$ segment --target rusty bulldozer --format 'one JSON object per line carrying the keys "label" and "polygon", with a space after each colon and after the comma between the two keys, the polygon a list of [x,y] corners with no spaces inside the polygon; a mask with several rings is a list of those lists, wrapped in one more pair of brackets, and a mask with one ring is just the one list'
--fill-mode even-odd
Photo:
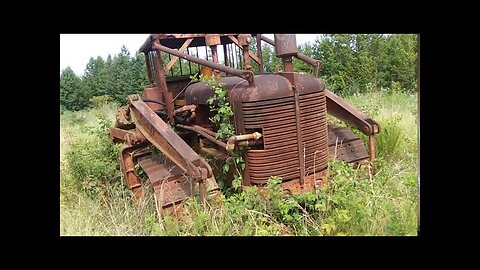
{"label": "rusty bulldozer", "polygon": [[[261,34],[151,34],[140,48],[145,56],[149,86],[144,89],[143,95],[128,95],[127,104],[117,111],[115,127],[109,130],[111,141],[121,144],[119,162],[126,184],[139,199],[145,193],[143,181],[149,181],[153,189],[158,210],[162,212],[175,212],[187,198],[198,196],[203,203],[207,198],[219,195],[221,191],[215,177],[215,171],[205,158],[212,157],[221,163],[225,162],[235,148],[242,147],[245,164],[241,185],[263,187],[271,176],[281,176],[281,187],[291,194],[308,191],[314,191],[327,181],[326,176],[329,155],[346,162],[358,164],[375,158],[374,135],[380,131],[379,124],[328,90],[318,75],[322,62],[298,52],[295,34],[274,34],[274,41]],[[213,115],[206,101],[215,94],[207,83],[192,82],[190,74],[208,69],[228,89],[228,99],[234,113],[233,120],[236,135],[225,140],[217,139],[217,127],[209,120]],[[265,74],[262,59],[262,41],[275,47],[275,55],[283,60],[283,71]],[[327,123],[327,113],[357,129],[369,138],[368,151],[360,138],[347,127],[340,127]],[[314,76],[293,71],[292,61],[294,57],[313,66]],[[137,173],[138,165],[149,178],[144,180]],[[173,74],[174,64],[179,64],[180,74]],[[253,60],[259,68],[257,73],[252,72]],[[219,61],[219,48],[223,49],[223,62]],[[199,55],[199,48],[206,51],[202,59]],[[256,45],[256,52],[249,50]]]}

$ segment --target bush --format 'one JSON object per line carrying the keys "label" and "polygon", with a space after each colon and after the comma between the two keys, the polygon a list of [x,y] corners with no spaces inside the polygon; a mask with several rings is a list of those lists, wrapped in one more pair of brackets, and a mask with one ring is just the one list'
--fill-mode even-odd
{"label": "bush", "polygon": [[114,99],[108,95],[102,95],[100,96],[95,96],[91,98],[90,99],[89,101],[91,102],[94,108],[99,108],[105,105]]}
{"label": "bush", "polygon": [[63,116],[64,121],[70,125],[75,126],[80,126],[85,124],[87,120],[86,116],[83,114],[70,111],[66,111],[68,110],[64,111]]}
{"label": "bush", "polygon": [[383,120],[379,120],[381,127],[381,131],[376,137],[376,144],[378,155],[390,159],[398,156],[403,146],[403,142],[405,139],[404,133],[402,129],[399,124],[403,116],[396,114],[391,117]]}
{"label": "bush", "polygon": [[111,143],[108,137],[107,129],[110,123],[105,119],[99,119],[100,127],[93,127],[83,126],[83,135],[76,138],[72,143],[66,156],[71,174],[78,188],[84,191],[88,194],[94,196],[99,194],[108,182],[115,180],[119,180],[120,176],[120,172],[117,168],[119,145],[115,145]]}

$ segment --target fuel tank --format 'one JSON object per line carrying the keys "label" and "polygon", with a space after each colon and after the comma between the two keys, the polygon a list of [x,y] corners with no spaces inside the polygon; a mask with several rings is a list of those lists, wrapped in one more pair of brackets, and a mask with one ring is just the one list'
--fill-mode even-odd
{"label": "fuel tank", "polygon": [[[303,176],[304,177],[326,170],[328,163],[328,136],[326,116],[325,83],[318,78],[303,74],[282,72],[282,73],[254,75],[255,87],[250,86],[246,80],[236,77],[224,77],[218,80],[226,85],[229,92],[229,100],[234,112],[234,119],[236,134],[245,134],[257,131],[263,134],[263,145],[253,147],[247,150],[244,157],[246,164],[243,180],[245,185],[261,185],[266,183],[270,176],[280,176],[283,182],[298,180]],[[207,100],[215,93],[206,83],[198,82],[188,87],[185,92],[186,104],[205,105]]]}

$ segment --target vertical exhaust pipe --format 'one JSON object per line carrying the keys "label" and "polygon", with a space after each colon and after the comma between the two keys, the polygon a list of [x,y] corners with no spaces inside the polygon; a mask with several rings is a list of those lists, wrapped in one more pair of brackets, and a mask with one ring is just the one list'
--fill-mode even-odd
{"label": "vertical exhaust pipe", "polygon": [[282,58],[285,72],[293,72],[293,68],[292,57],[298,55],[298,50],[296,40],[296,34],[274,34],[275,50],[276,56]]}

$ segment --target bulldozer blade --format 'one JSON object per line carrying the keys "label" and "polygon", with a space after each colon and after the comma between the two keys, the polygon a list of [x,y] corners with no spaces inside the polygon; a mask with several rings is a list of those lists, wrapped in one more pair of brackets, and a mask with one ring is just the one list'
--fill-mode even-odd
{"label": "bulldozer blade", "polygon": [[[154,191],[157,208],[160,213],[175,213],[179,210],[177,209],[187,198],[198,196],[199,194],[199,185],[194,181],[188,178],[181,168],[164,156],[156,156],[150,155],[138,159],[138,163],[147,175]],[[207,197],[213,197],[219,194],[220,189],[214,178],[212,177],[206,180]]]}
{"label": "bulldozer blade", "polygon": [[349,163],[358,162],[369,159],[369,155],[363,142],[361,138],[354,134],[349,128],[345,127],[339,127],[329,123],[328,128],[329,152],[330,156],[334,157],[339,160]]}

